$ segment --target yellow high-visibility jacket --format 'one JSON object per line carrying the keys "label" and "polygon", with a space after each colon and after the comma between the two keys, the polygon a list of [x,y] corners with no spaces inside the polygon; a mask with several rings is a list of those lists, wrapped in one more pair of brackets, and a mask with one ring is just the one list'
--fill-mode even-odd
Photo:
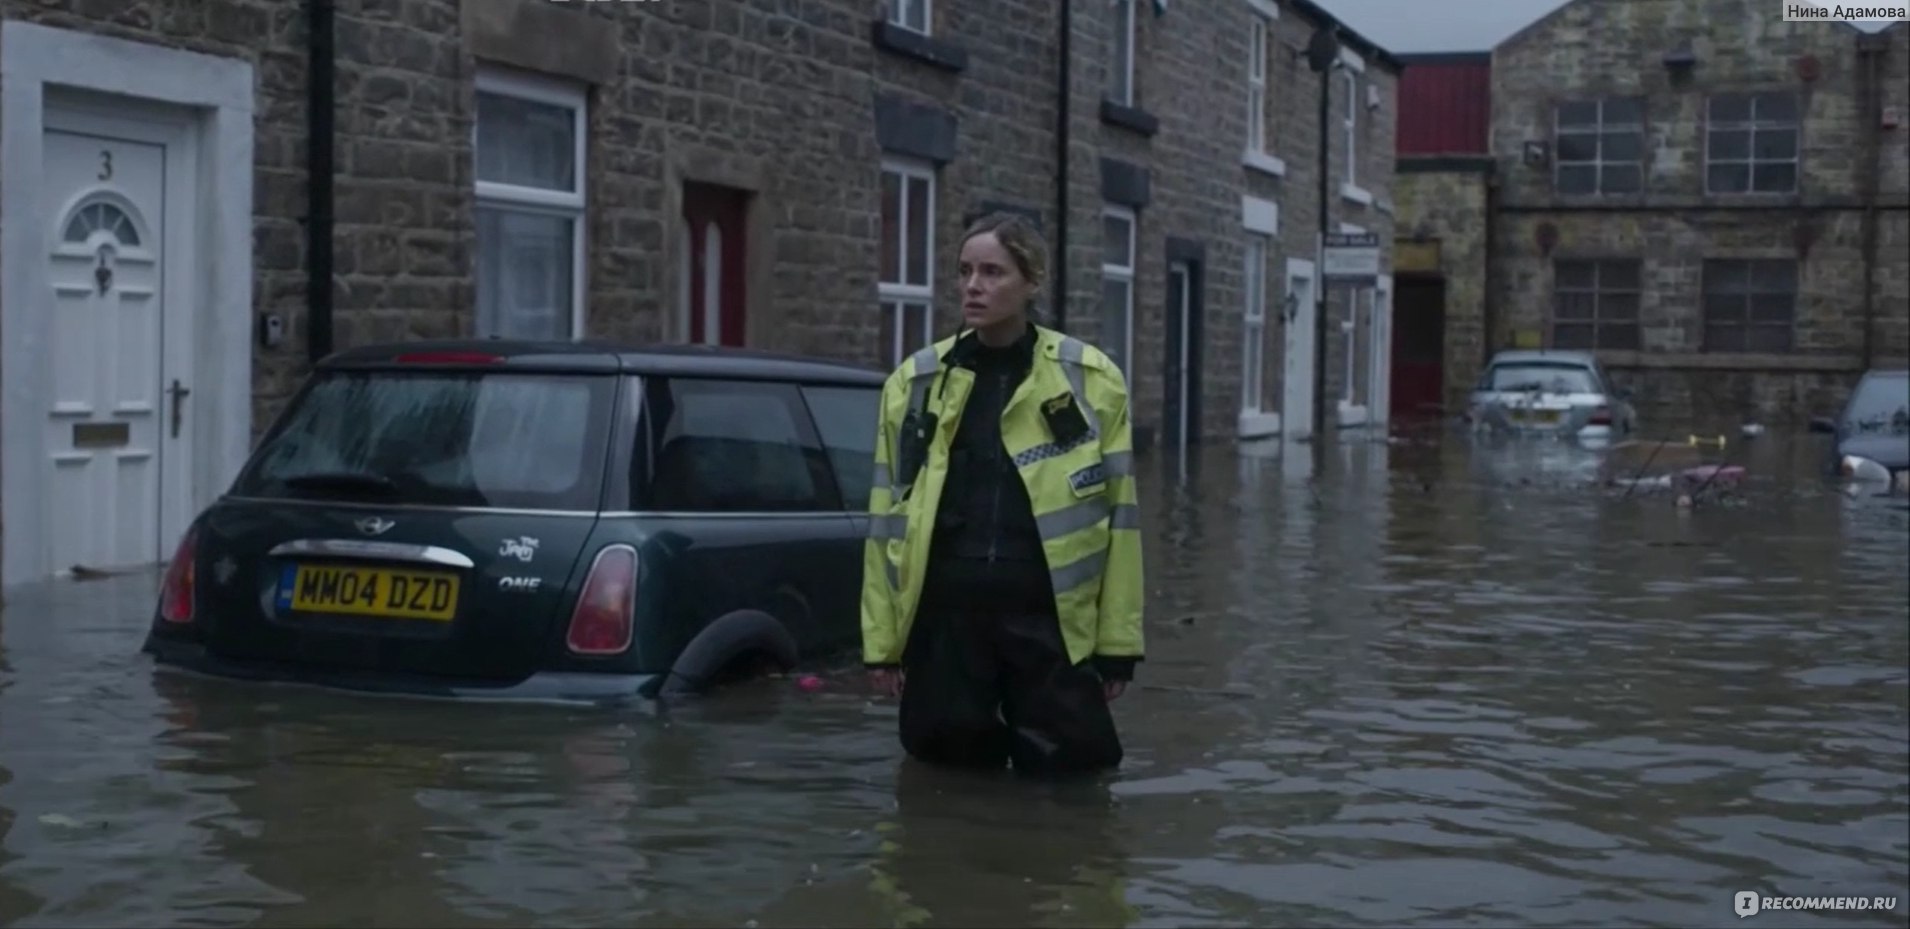
{"label": "yellow high-visibility jacket", "polygon": [[[1000,432],[1031,499],[1051,576],[1062,633],[1073,663],[1093,657],[1140,659],[1143,655],[1143,566],[1137,491],[1132,472],[1132,438],[1127,387],[1122,372],[1103,352],[1076,338],[1037,326],[1033,365],[1003,409]],[[864,663],[871,666],[898,665],[919,607],[939,500],[945,484],[950,448],[975,379],[972,371],[949,364],[945,359],[964,332],[916,352],[893,372],[885,384],[879,417],[861,600]],[[917,475],[901,474],[903,431],[917,421],[909,412],[925,408],[935,416],[935,428]],[[1085,415],[1086,434],[1069,444],[1057,443],[1043,409],[1062,410],[1071,402]]]}

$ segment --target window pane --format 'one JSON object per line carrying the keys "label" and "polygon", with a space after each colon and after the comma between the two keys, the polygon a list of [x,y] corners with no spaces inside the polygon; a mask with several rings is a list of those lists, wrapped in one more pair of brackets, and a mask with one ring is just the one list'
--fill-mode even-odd
{"label": "window pane", "polygon": [[1588,292],[1563,292],[1555,295],[1554,308],[1554,318],[1558,320],[1588,320],[1593,319],[1597,299],[1595,294]]}
{"label": "window pane", "polygon": [[1739,160],[1748,158],[1750,153],[1750,132],[1746,130],[1712,130],[1709,134],[1708,150],[1707,155],[1711,160]]}
{"label": "window pane", "polygon": [[609,419],[617,382],[616,378],[492,373],[342,372],[321,375],[289,414],[284,428],[259,450],[256,467],[242,476],[239,493],[290,499],[339,492],[285,486],[286,478],[318,472],[374,473],[392,479],[396,490],[378,497],[378,503],[547,509],[594,509],[598,504]]}
{"label": "window pane", "polygon": [[1746,310],[1745,298],[1739,295],[1726,293],[1707,293],[1703,299],[1703,317],[1708,324],[1738,324],[1743,320]]}
{"label": "window pane", "polygon": [[1636,193],[1641,189],[1642,179],[1642,169],[1631,165],[1613,165],[1608,163],[1602,167],[1600,193]]}
{"label": "window pane", "polygon": [[1643,120],[1643,107],[1641,101],[1631,98],[1614,98],[1603,101],[1602,122],[1603,127],[1642,125]]}
{"label": "window pane", "polygon": [[1712,192],[1727,193],[1748,191],[1751,167],[1746,164],[1728,164],[1720,165],[1714,164],[1707,169],[1707,189]]}
{"label": "window pane", "polygon": [[1756,352],[1790,352],[1793,348],[1793,329],[1788,325],[1756,325],[1745,330],[1744,335],[1746,350]]}
{"label": "window pane", "polygon": [[926,178],[911,176],[908,180],[909,199],[907,208],[908,224],[908,256],[906,276],[906,284],[926,286],[929,282],[929,271],[930,239],[932,235],[930,196],[931,182]]}
{"label": "window pane", "polygon": [[1604,292],[1598,296],[1598,317],[1601,323],[1610,322],[1635,322],[1639,315],[1639,296],[1636,292],[1622,293]]}
{"label": "window pane", "polygon": [[576,191],[574,112],[569,108],[480,92],[478,96],[476,169],[478,180],[569,192]]}
{"label": "window pane", "polygon": [[1554,326],[1553,347],[1564,349],[1593,349],[1593,325],[1588,323],[1574,323],[1572,324],[1558,324]]}
{"label": "window pane", "polygon": [[1754,154],[1756,158],[1766,160],[1789,160],[1796,157],[1798,139],[1796,130],[1784,129],[1766,129],[1757,131],[1755,138]]}
{"label": "window pane", "polygon": [[1597,156],[1597,135],[1592,133],[1575,133],[1560,133],[1557,138],[1557,160],[1562,163],[1569,162],[1593,162]]}
{"label": "window pane", "polygon": [[1768,293],[1793,293],[1796,287],[1797,265],[1795,261],[1777,260],[1768,260],[1755,262],[1750,269],[1750,280],[1754,289]]}
{"label": "window pane", "polygon": [[1795,95],[1786,93],[1759,94],[1755,99],[1753,115],[1758,122],[1787,124],[1796,122],[1798,115],[1798,102]]}
{"label": "window pane", "polygon": [[1795,298],[1789,293],[1767,293],[1751,295],[1748,299],[1748,319],[1755,323],[1790,323],[1794,317]]}
{"label": "window pane", "polygon": [[1710,97],[1708,118],[1711,123],[1741,123],[1749,121],[1751,117],[1751,105],[1749,96],[1740,94],[1718,94]]}
{"label": "window pane", "polygon": [[1127,267],[1130,260],[1132,229],[1131,223],[1124,217],[1105,214],[1103,218],[1104,230],[1104,264]]}
{"label": "window pane", "polygon": [[901,283],[901,261],[903,234],[901,226],[902,176],[893,172],[885,171],[882,175],[882,202],[881,283]]}
{"label": "window pane", "polygon": [[906,351],[897,351],[897,336],[901,320],[899,303],[889,302],[882,302],[878,308],[879,345],[882,356],[891,367],[898,366],[906,355]]}
{"label": "window pane", "polygon": [[1566,194],[1589,194],[1595,192],[1598,169],[1595,165],[1562,165],[1558,168],[1557,179],[1557,191]]}
{"label": "window pane", "polygon": [[1261,400],[1264,360],[1264,323],[1248,323],[1243,328],[1242,409],[1261,410]]}
{"label": "window pane", "polygon": [[1243,293],[1245,300],[1245,315],[1250,320],[1263,318],[1265,311],[1264,271],[1265,261],[1265,252],[1259,241],[1253,241],[1248,244],[1243,276]]}
{"label": "window pane", "polygon": [[1562,127],[1579,127],[1592,128],[1598,124],[1598,104],[1594,101],[1581,101],[1560,104],[1557,109],[1557,126]]}
{"label": "window pane", "polygon": [[929,31],[927,16],[928,12],[927,8],[928,0],[896,0],[902,5],[903,11],[902,24],[909,28],[925,33]]}
{"label": "window pane", "polygon": [[865,388],[808,386],[802,388],[815,424],[838,482],[845,510],[860,510],[867,508],[873,477],[873,456],[877,439],[877,422],[880,400],[880,390]]}
{"label": "window pane", "polygon": [[798,430],[796,415],[807,413],[794,407],[794,388],[783,385],[686,379],[672,381],[667,398],[659,398],[665,416],[652,478],[652,504],[660,508],[693,512],[812,511],[819,507],[816,480]]}
{"label": "window pane", "polygon": [[1126,373],[1128,360],[1125,356],[1128,325],[1128,298],[1130,290],[1130,282],[1119,279],[1104,279],[1100,337],[1096,344]]}
{"label": "window pane", "polygon": [[1596,285],[1596,267],[1592,262],[1578,261],[1559,261],[1554,264],[1555,287],[1559,289],[1590,289]]}
{"label": "window pane", "polygon": [[477,208],[477,323],[479,336],[534,339],[568,339],[572,335],[574,218],[563,216],[501,209],[487,206]]}
{"label": "window pane", "polygon": [[1600,158],[1608,162],[1616,161],[1621,162],[1637,161],[1640,157],[1641,147],[1641,134],[1637,132],[1604,133],[1600,138]]}
{"label": "window pane", "polygon": [[1706,324],[1703,348],[1708,351],[1717,351],[1732,352],[1745,350],[1744,331],[1742,326],[1734,324]]}
{"label": "window pane", "polygon": [[1622,260],[1600,262],[1597,266],[1598,282],[1601,291],[1628,290],[1635,291],[1640,287],[1641,277],[1641,267],[1639,262]]}
{"label": "window pane", "polygon": [[933,340],[930,322],[930,307],[928,303],[911,302],[899,304],[901,314],[899,323],[903,337],[903,352],[911,353],[931,344]]}
{"label": "window pane", "polygon": [[1755,192],[1766,193],[1778,193],[1789,192],[1795,189],[1797,172],[1795,164],[1783,164],[1761,163],[1753,167],[1754,182],[1751,186]]}
{"label": "window pane", "polygon": [[1639,329],[1635,324],[1621,323],[1619,324],[1600,324],[1597,334],[1597,348],[1607,350],[1636,350],[1639,346]]}

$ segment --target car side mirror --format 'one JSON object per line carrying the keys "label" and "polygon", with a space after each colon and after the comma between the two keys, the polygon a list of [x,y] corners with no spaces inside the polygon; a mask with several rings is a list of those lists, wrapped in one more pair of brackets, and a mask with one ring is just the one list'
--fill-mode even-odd
{"label": "car side mirror", "polygon": [[1835,423],[1828,417],[1819,416],[1810,418],[1809,425],[1810,433],[1827,434],[1835,434]]}

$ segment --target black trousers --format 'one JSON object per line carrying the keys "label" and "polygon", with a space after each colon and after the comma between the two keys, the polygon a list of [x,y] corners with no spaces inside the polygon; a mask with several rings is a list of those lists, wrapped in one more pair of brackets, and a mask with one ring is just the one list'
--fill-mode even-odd
{"label": "black trousers", "polygon": [[1091,661],[1071,664],[1054,611],[1030,610],[1025,601],[1015,610],[990,609],[967,597],[938,602],[926,591],[904,655],[906,682],[900,704],[899,735],[904,749],[917,759],[934,764],[971,768],[999,768],[1008,763],[1019,773],[1046,776],[1089,774],[1119,766],[1124,752],[1100,679]]}

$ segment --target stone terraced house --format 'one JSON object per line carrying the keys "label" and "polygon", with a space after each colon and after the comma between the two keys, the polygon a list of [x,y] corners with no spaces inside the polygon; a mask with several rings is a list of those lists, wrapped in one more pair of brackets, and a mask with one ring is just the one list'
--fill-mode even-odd
{"label": "stone terraced house", "polygon": [[1399,156],[1398,329],[1412,345],[1396,354],[1395,381],[1415,383],[1405,402],[1455,412],[1492,350],[1518,346],[1588,349],[1629,389],[1647,430],[1718,418],[1798,425],[1809,416],[1834,414],[1864,369],[1904,366],[1910,345],[1910,23],[1867,32],[1842,23],[1783,22],[1778,4],[1761,0],[1572,0],[1505,40],[1487,55],[1407,56]]}
{"label": "stone terraced house", "polygon": [[[1307,431],[1316,394],[1338,425],[1383,424],[1390,293],[1385,275],[1335,291],[1325,319],[1312,326],[1321,192],[1334,228],[1390,235],[1396,61],[1307,0],[236,0],[0,0],[0,565],[0,584],[36,580],[71,567],[160,562],[191,516],[221,491],[317,357],[363,342],[468,335],[717,343],[826,355],[883,367],[959,324],[953,258],[962,224],[989,208],[1027,211],[1065,254],[1043,320],[1106,347],[1127,369],[1142,443],[1216,442]],[[1338,42],[1325,82],[1304,53],[1320,30]],[[1329,91],[1327,184],[1316,172],[1322,83]],[[1323,333],[1324,353],[1290,340],[1291,332]]]}

